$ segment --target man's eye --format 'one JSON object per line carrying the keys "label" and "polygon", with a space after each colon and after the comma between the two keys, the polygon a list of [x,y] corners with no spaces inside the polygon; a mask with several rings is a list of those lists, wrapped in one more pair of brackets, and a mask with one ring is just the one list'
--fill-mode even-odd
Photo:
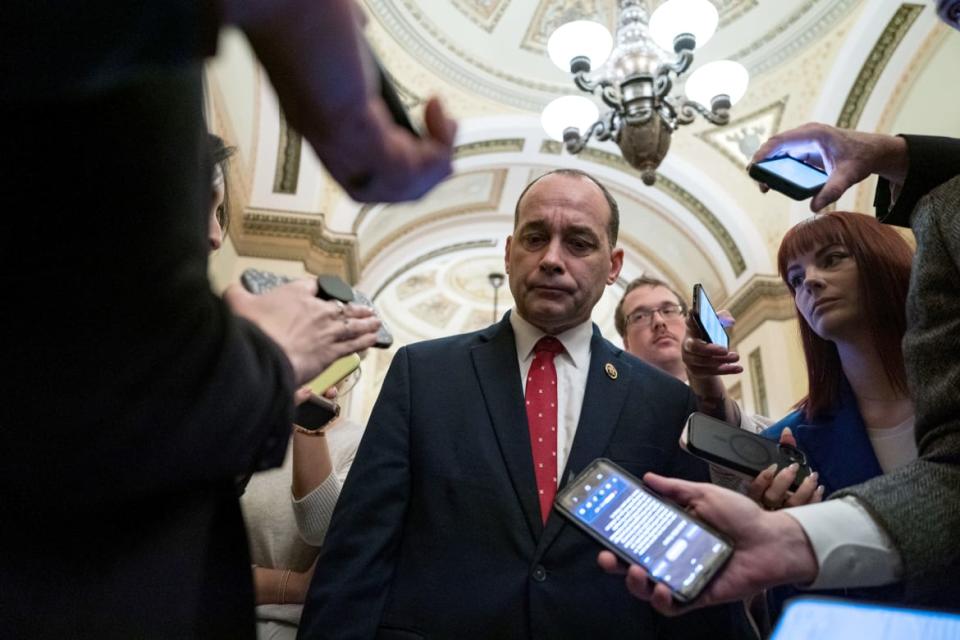
{"label": "man's eye", "polygon": [[788,281],[791,287],[795,289],[799,289],[803,283],[803,277],[799,275],[795,275],[790,277]]}
{"label": "man's eye", "polygon": [[523,236],[523,241],[525,245],[529,246],[533,246],[541,244],[546,241],[546,235],[539,233],[531,233]]}

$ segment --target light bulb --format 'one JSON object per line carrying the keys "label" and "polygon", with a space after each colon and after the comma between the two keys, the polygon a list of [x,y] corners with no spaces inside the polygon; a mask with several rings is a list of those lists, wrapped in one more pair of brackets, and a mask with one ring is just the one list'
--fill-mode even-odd
{"label": "light bulb", "polygon": [[582,135],[599,117],[599,110],[596,104],[584,96],[562,96],[549,103],[544,109],[541,116],[541,122],[545,131],[550,138],[563,142],[563,131],[569,127],[576,127]]}
{"label": "light bulb", "polygon": [[698,48],[705,44],[713,35],[719,22],[719,17],[716,7],[707,0],[669,0],[655,10],[649,21],[649,31],[656,44],[667,51],[674,51],[674,39],[681,34],[688,33],[694,36]]}
{"label": "light bulb", "polygon": [[749,80],[749,73],[743,65],[729,60],[722,60],[708,63],[700,67],[691,74],[685,85],[685,93],[688,98],[710,109],[712,100],[715,96],[724,94],[729,96],[731,105],[740,100],[746,92]]}
{"label": "light bulb", "polygon": [[555,30],[548,40],[547,47],[548,53],[553,63],[568,74],[571,70],[571,61],[576,57],[586,57],[590,62],[591,69],[596,69],[604,63],[609,55],[612,48],[612,37],[606,27],[594,21],[580,20],[566,23]]}

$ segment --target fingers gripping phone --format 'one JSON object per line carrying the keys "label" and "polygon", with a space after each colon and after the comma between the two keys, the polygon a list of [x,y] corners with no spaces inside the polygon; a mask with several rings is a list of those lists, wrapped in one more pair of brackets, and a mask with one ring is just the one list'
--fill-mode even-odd
{"label": "fingers gripping phone", "polygon": [[[352,288],[338,276],[329,274],[324,274],[317,277],[318,290],[317,297],[327,300],[338,300],[344,303],[354,303],[370,308],[381,321],[381,325],[377,333],[377,339],[374,346],[381,348],[389,348],[393,342],[393,337],[382,318],[370,299],[362,293]],[[242,272],[240,279],[243,286],[252,293],[259,294],[275,287],[292,281],[292,278],[250,268]]]}
{"label": "fingers gripping phone", "polygon": [[802,482],[812,472],[802,451],[792,445],[779,443],[775,441],[730,425],[722,421],[701,413],[692,413],[684,428],[685,448],[688,452],[704,460],[734,472],[750,480],[776,462],[778,472],[796,462],[799,468],[790,490],[796,491]]}
{"label": "fingers gripping phone", "polygon": [[701,332],[706,338],[707,342],[718,344],[726,348],[729,347],[729,337],[725,330],[721,321],[705,292],[701,284],[695,284],[693,292],[693,317]]}
{"label": "fingers gripping phone", "polygon": [[752,165],[749,170],[750,177],[796,200],[804,200],[818,193],[828,179],[829,175],[819,168],[787,155],[782,155],[763,160]]}
{"label": "fingers gripping phone", "polygon": [[671,591],[675,599],[684,603],[692,601],[733,553],[733,545],[719,534],[686,513],[683,509],[658,495],[641,481],[607,459],[597,459],[557,494],[555,505],[559,512],[605,547],[627,562],[642,566],[653,580],[665,584]]}

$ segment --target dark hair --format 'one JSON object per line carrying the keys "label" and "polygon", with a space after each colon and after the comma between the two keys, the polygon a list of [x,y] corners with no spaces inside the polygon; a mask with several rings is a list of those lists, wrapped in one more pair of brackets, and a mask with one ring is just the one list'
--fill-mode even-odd
{"label": "dark hair", "polygon": [[683,314],[686,315],[688,308],[685,298],[679,293],[669,284],[665,281],[654,277],[644,275],[633,280],[627,285],[622,296],[615,309],[615,326],[617,331],[622,338],[625,334],[626,330],[626,315],[623,306],[628,294],[634,290],[641,287],[663,287],[672,293],[676,298]]}
{"label": "dark hair", "polygon": [[521,193],[517,200],[515,207],[514,229],[516,229],[519,219],[519,208],[523,198],[533,185],[546,176],[555,175],[560,175],[574,177],[579,177],[587,179],[596,185],[602,193],[608,205],[610,213],[610,218],[607,228],[609,245],[612,247],[616,245],[619,228],[619,208],[614,198],[607,188],[595,178],[582,170],[570,168],[561,168],[547,172],[530,182]]}
{"label": "dark hair", "polygon": [[[905,239],[890,227],[867,215],[847,212],[831,212],[801,222],[788,231],[781,243],[777,257],[779,274],[793,295],[796,289],[790,285],[787,273],[789,263],[798,256],[831,244],[841,244],[849,251],[857,264],[859,296],[865,319],[864,326],[882,359],[884,372],[892,387],[899,392],[908,393],[901,342],[906,329],[905,307],[913,256],[913,251]],[[842,371],[839,355],[835,344],[818,336],[809,326],[797,309],[797,314],[807,367],[808,393],[796,406],[803,409],[807,419],[811,420],[834,407],[838,401]]]}
{"label": "dark hair", "polygon": [[207,149],[209,165],[212,171],[215,166],[219,166],[222,172],[224,183],[224,202],[221,208],[217,211],[216,215],[222,231],[225,236],[230,220],[228,169],[228,160],[236,151],[235,147],[227,145],[223,139],[216,134],[208,133],[208,140]]}

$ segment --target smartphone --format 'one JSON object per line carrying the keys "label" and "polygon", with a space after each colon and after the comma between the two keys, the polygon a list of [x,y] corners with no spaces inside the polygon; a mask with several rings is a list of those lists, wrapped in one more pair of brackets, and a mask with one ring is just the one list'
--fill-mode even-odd
{"label": "smartphone", "polygon": [[352,374],[360,367],[361,359],[358,354],[354,353],[343,357],[335,361],[316,378],[309,383],[309,386],[314,393],[321,396],[327,389],[338,384]]}
{"label": "smartphone", "polygon": [[295,408],[294,423],[306,429],[313,430],[321,430],[339,415],[340,409],[338,404],[324,397],[312,394],[309,398]]}
{"label": "smartphone", "polygon": [[692,517],[681,508],[658,495],[641,481],[610,461],[602,458],[594,461],[558,493],[554,504],[559,512],[605,547],[627,562],[642,566],[651,578],[666,585],[677,601],[685,603],[694,600],[711,578],[729,558],[733,551],[733,545],[721,535]]}
{"label": "smartphone", "polygon": [[778,442],[733,426],[702,413],[692,413],[688,419],[681,440],[681,446],[692,455],[752,480],[763,470],[776,462],[778,471],[794,463],[798,463],[799,469],[790,490],[796,491],[811,472],[804,453],[796,447]]}
{"label": "smartphone", "polygon": [[[374,347],[387,348],[393,344],[393,337],[371,300],[364,294],[354,289],[337,275],[329,274],[322,274],[317,277],[318,292],[317,297],[326,300],[338,300],[344,303],[354,303],[369,307],[380,320],[381,324]],[[241,283],[251,293],[260,294],[275,287],[292,281],[293,278],[255,269],[250,268],[243,271],[240,277]]]}
{"label": "smartphone", "polygon": [[819,192],[829,177],[827,173],[821,169],[787,155],[782,155],[766,159],[750,166],[749,173],[750,177],[796,200],[803,200],[811,197]]}
{"label": "smartphone", "polygon": [[729,337],[724,328],[720,319],[705,292],[701,284],[695,284],[693,292],[693,317],[701,332],[706,338],[707,342],[718,344],[726,348],[729,348]]}
{"label": "smartphone", "polygon": [[240,280],[243,287],[250,292],[254,294],[261,294],[273,288],[293,281],[293,278],[251,268],[248,268],[241,273]]}
{"label": "smartphone", "polygon": [[362,44],[366,51],[369,60],[375,68],[375,72],[378,77],[381,97],[387,106],[394,123],[409,131],[412,135],[420,137],[420,133],[410,120],[407,110],[393,85],[382,64],[378,59],[368,41],[364,37]]}
{"label": "smartphone", "polygon": [[943,611],[912,609],[884,604],[825,598],[801,597],[789,601],[772,635],[770,640],[802,640],[813,638],[820,640],[845,640],[851,638],[898,639],[906,638],[923,639],[960,639],[960,615]]}

